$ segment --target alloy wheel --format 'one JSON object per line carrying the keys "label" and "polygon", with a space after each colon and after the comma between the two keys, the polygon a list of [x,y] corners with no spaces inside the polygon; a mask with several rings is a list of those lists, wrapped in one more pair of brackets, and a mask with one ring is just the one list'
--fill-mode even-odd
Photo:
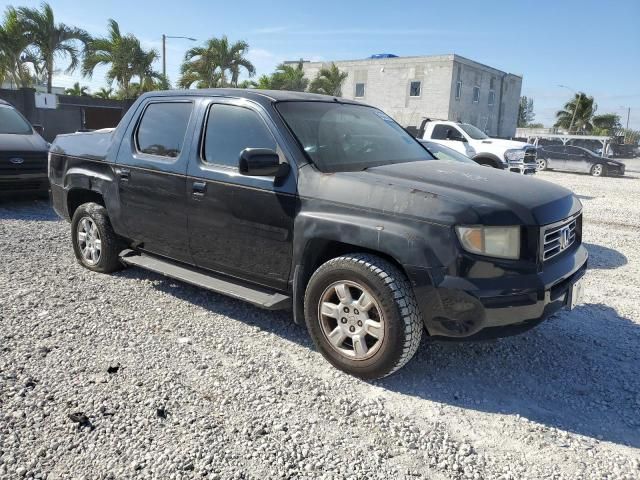
{"label": "alloy wheel", "polygon": [[327,287],[321,296],[318,308],[318,315],[323,333],[333,349],[342,355],[352,360],[364,360],[373,356],[381,347],[384,337],[384,319],[381,308],[372,294],[365,286],[353,281],[338,281]]}
{"label": "alloy wheel", "polygon": [[96,224],[90,217],[82,217],[78,223],[77,232],[77,243],[84,261],[89,265],[95,265],[100,261],[101,249],[102,248],[100,234]]}

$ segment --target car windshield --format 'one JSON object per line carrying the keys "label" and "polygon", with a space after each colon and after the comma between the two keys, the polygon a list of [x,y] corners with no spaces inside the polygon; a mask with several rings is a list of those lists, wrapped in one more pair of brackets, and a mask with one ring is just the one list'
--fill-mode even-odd
{"label": "car windshield", "polygon": [[415,139],[385,113],[372,107],[334,102],[283,102],[276,104],[277,108],[310,159],[322,172],[356,171],[382,165],[429,160],[434,160],[433,156]]}
{"label": "car windshield", "polygon": [[470,164],[477,165],[477,163],[468,157],[452,149],[436,143],[423,141],[422,143],[429,151],[432,154],[439,160],[447,160]]}
{"label": "car windshield", "polygon": [[0,105],[0,134],[32,134],[32,128],[14,108],[6,105]]}
{"label": "car windshield", "polygon": [[486,134],[473,125],[469,124],[462,123],[460,126],[471,138],[477,140],[481,140],[489,138]]}

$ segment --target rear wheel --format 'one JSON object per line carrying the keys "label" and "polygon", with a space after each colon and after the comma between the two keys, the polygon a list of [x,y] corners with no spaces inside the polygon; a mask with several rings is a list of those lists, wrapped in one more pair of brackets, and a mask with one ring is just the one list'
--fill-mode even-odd
{"label": "rear wheel", "polygon": [[538,158],[537,161],[537,170],[539,171],[543,171],[547,169],[547,163],[546,159],[540,158]]}
{"label": "rear wheel", "polygon": [[595,164],[591,167],[590,174],[595,177],[600,177],[605,175],[605,169],[603,165],[601,164]]}
{"label": "rear wheel", "polygon": [[123,268],[119,260],[119,254],[122,250],[122,244],[112,227],[107,214],[106,208],[96,203],[86,203],[79,206],[74,213],[72,221],[72,237],[74,252],[79,263],[86,268],[93,271],[104,273],[109,273]]}
{"label": "rear wheel", "polygon": [[414,295],[407,279],[399,269],[385,260],[371,254],[349,254],[330,260],[317,269],[309,281],[305,296],[305,322],[315,345],[325,358],[337,368],[364,379],[375,379],[389,375],[405,365],[417,351],[422,334],[423,326]]}

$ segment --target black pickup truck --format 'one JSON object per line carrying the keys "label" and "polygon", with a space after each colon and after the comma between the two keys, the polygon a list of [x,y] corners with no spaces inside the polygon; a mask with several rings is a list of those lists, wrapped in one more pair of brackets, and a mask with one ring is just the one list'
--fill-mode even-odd
{"label": "black pickup truck", "polygon": [[295,323],[305,323],[318,349],[334,366],[363,378],[379,378],[398,370],[414,355],[424,331],[431,337],[472,340],[516,334],[527,330],[561,308],[578,304],[588,255],[581,241],[581,203],[570,191],[544,181],[458,162],[439,160],[382,111],[356,102],[313,94],[276,91],[215,89],[207,90],[155,92],[141,96],[114,130],[58,136],[51,148],[49,171],[53,204],[59,215],[71,221],[73,247],[80,264],[97,272],[111,272],[125,265],[139,266],[270,309],[292,308]]}
{"label": "black pickup truck", "polygon": [[34,128],[15,108],[6,101],[0,100],[0,198],[17,194],[39,194],[46,195],[49,188],[49,181],[47,177],[47,154],[49,146],[45,140],[39,135],[38,127]]}

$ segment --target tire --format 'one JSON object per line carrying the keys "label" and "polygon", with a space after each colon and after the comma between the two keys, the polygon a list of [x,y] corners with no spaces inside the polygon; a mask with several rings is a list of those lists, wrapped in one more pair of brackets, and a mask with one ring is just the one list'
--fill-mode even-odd
{"label": "tire", "polygon": [[[357,377],[368,380],[378,379],[393,373],[405,365],[417,351],[424,327],[412,289],[406,276],[396,267],[387,261],[374,255],[356,253],[334,258],[321,265],[312,276],[307,286],[305,296],[305,321],[309,332],[318,350],[333,366]],[[334,342],[328,340],[330,332]]]}
{"label": "tire", "polygon": [[606,173],[605,168],[603,164],[597,163],[592,166],[590,170],[590,174],[595,177],[600,177],[605,176]]}
{"label": "tire", "polygon": [[86,203],[79,206],[74,213],[71,224],[72,230],[72,239],[75,256],[80,264],[90,270],[102,273],[110,273],[121,269],[122,265],[119,260],[119,254],[123,248],[122,243],[113,229],[107,214],[106,208],[96,203]]}
{"label": "tire", "polygon": [[548,169],[546,168],[548,168],[546,159],[542,158],[538,158],[536,162],[537,166],[537,171],[543,171]]}

